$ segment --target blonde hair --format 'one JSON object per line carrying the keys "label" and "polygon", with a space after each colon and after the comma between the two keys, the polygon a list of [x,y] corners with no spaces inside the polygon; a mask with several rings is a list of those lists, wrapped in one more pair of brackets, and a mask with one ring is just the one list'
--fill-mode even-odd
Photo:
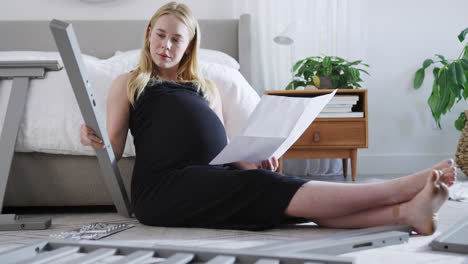
{"label": "blonde hair", "polygon": [[141,52],[139,63],[136,69],[130,73],[130,77],[127,86],[127,95],[130,103],[133,105],[135,101],[135,93],[137,98],[141,95],[150,80],[159,79],[157,66],[152,60],[149,47],[149,40],[150,34],[149,30],[161,16],[169,14],[175,15],[178,18],[189,28],[191,40],[188,49],[189,52],[184,55],[179,63],[177,74],[177,81],[184,82],[192,82],[197,84],[202,91],[206,100],[208,101],[210,106],[212,106],[216,92],[214,87],[210,81],[204,78],[198,67],[198,54],[200,43],[200,32],[198,22],[194,17],[189,7],[184,4],[171,2],[159,8],[151,18],[147,26],[144,41],[144,45]]}

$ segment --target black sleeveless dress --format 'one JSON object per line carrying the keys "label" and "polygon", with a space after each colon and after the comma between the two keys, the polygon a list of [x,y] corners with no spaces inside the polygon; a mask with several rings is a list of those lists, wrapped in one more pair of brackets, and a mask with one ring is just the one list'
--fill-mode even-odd
{"label": "black sleeveless dress", "polygon": [[226,166],[208,164],[227,144],[225,129],[218,117],[209,107],[197,85],[190,83],[179,83],[163,81],[154,81],[149,84],[130,110],[130,129],[133,136],[136,154],[131,186],[131,197],[133,209],[136,217],[140,222],[147,225],[181,227],[199,227],[256,230],[271,228],[287,220],[284,213],[294,194],[307,180],[261,169],[251,170],[241,170]]}

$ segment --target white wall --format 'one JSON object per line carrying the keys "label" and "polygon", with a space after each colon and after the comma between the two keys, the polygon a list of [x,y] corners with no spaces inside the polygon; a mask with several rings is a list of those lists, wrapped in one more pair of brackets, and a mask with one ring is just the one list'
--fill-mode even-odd
{"label": "white wall", "polygon": [[421,90],[412,89],[412,85],[414,73],[426,58],[430,58],[435,54],[441,54],[449,58],[455,58],[459,55],[462,46],[456,37],[468,24],[468,1],[464,0],[441,1],[437,0],[400,0],[384,1],[366,0],[368,25],[367,55],[366,61],[371,65],[370,69],[371,75],[365,82],[365,86],[369,91],[369,149],[359,151],[358,171],[363,174],[394,173],[408,173],[430,165],[435,161],[448,157],[454,157],[458,140],[460,134],[452,125],[462,110],[468,109],[467,101],[459,103],[448,115],[443,117],[441,130],[436,129],[429,108],[426,103],[432,87],[432,68],[426,74],[426,79]]}
{"label": "white wall", "polygon": [[[165,3],[170,2],[169,0],[116,0],[110,3],[98,4],[91,4],[76,0],[2,0],[0,7],[0,20],[49,20],[53,18],[70,20],[77,19],[94,19],[98,20],[111,19],[149,19],[158,8]],[[192,9],[197,18],[233,18],[235,13],[234,10],[234,1],[228,0],[187,0],[179,1],[188,4]]]}

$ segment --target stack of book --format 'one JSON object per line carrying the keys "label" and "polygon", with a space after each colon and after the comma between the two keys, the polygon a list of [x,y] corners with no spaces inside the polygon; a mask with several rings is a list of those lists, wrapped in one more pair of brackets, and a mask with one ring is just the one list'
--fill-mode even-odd
{"label": "stack of book", "polygon": [[364,112],[353,112],[353,108],[357,103],[360,97],[356,95],[335,95],[330,101],[324,108],[320,114],[319,112],[318,118],[360,118],[364,117]]}

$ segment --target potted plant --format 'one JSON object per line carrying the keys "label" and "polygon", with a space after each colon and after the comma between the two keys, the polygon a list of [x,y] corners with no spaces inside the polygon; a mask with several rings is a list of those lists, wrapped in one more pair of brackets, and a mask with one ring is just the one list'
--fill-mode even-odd
{"label": "potted plant", "polygon": [[[468,96],[468,43],[466,43],[457,59],[452,60],[446,59],[443,55],[436,54],[437,59],[427,59],[423,61],[422,67],[416,71],[413,84],[415,89],[420,88],[425,78],[425,71],[429,66],[434,65],[433,71],[432,71],[434,78],[432,92],[428,100],[432,115],[439,128],[441,128],[440,121],[441,116],[444,115],[451,110],[455,103],[458,103],[461,99],[466,100]],[[455,122],[455,127],[460,131],[464,128],[466,120],[466,116],[463,111]],[[468,31],[468,28],[465,28],[457,37],[462,44]]]}
{"label": "potted plant", "polygon": [[355,89],[361,87],[359,83],[363,80],[360,77],[360,71],[370,75],[366,70],[357,67],[361,65],[366,67],[370,67],[360,60],[349,62],[342,58],[335,56],[313,56],[297,61],[292,69],[293,73],[293,80],[287,85],[286,90],[291,90],[312,85],[318,88],[327,89],[333,89],[337,88],[344,89]]}

